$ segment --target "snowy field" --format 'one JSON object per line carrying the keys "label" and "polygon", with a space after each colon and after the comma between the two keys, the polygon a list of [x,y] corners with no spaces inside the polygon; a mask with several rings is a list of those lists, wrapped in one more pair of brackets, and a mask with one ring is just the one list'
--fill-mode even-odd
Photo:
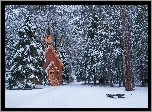
{"label": "snowy field", "polygon": [[[61,86],[46,86],[42,89],[24,90],[5,90],[5,108],[148,108],[148,87],[136,87],[134,91],[130,91],[128,92],[124,90],[124,87],[107,87],[91,86],[93,87],[86,85],[87,86],[82,85],[79,83],[74,83],[70,84]],[[107,97],[106,94],[125,94],[125,98],[117,98],[119,97],[111,98]]]}

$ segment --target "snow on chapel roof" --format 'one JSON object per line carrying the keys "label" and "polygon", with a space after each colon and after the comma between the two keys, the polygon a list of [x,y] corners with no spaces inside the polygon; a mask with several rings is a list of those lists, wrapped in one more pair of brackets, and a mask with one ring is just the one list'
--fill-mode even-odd
{"label": "snow on chapel roof", "polygon": [[52,63],[51,61],[45,70],[46,74],[48,70],[51,66],[52,67],[56,70],[57,70],[59,69],[55,66],[53,60]]}
{"label": "snow on chapel roof", "polygon": [[45,71],[47,74],[47,71],[52,63],[54,61],[50,62],[48,66],[46,67]]}

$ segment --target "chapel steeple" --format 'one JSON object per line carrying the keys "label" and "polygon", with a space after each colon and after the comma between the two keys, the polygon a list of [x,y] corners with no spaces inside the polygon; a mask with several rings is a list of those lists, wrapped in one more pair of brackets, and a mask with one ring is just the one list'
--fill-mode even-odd
{"label": "chapel steeple", "polygon": [[45,44],[52,44],[52,38],[49,25],[49,19],[46,26],[46,31],[45,29],[46,33],[46,34],[44,38],[45,38]]}

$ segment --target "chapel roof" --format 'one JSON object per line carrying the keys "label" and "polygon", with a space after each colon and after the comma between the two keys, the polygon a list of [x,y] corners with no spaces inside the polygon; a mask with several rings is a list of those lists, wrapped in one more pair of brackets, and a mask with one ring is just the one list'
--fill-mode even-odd
{"label": "chapel roof", "polygon": [[59,58],[52,46],[51,45],[45,50],[44,55],[46,55],[46,53],[50,50],[51,50],[53,54],[61,66],[64,67],[63,63],[62,62]]}

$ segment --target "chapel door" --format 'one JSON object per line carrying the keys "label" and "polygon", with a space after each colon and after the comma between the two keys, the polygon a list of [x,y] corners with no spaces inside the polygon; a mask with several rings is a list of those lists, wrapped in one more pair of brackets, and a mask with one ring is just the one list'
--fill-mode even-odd
{"label": "chapel door", "polygon": [[55,71],[51,70],[49,72],[49,79],[54,80],[55,80],[54,72]]}

